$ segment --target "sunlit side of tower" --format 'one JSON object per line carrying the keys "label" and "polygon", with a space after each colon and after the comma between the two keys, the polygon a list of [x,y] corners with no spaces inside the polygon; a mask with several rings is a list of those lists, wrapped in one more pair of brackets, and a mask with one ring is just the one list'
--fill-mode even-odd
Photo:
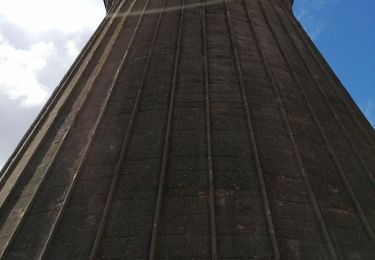
{"label": "sunlit side of tower", "polygon": [[108,14],[53,94],[2,170],[0,180],[0,258],[5,259],[295,259],[375,259],[375,134],[372,128],[292,14],[290,0],[104,0]]}

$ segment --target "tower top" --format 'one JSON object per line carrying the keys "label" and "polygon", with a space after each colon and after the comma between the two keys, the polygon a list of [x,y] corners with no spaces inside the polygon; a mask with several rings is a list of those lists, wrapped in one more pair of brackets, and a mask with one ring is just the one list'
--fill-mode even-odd
{"label": "tower top", "polygon": [[375,131],[360,111],[291,12],[292,0],[105,0],[108,14],[0,172],[0,259],[190,259],[194,258],[225,259],[375,259],[374,187],[375,179]]}
{"label": "tower top", "polygon": [[108,13],[109,11],[118,1],[119,0],[104,0],[104,4],[107,11]]}
{"label": "tower top", "polygon": [[[119,0],[103,0],[104,2],[105,7],[107,11],[108,13],[109,11]],[[282,0],[289,8],[293,8],[292,7],[294,0]]]}

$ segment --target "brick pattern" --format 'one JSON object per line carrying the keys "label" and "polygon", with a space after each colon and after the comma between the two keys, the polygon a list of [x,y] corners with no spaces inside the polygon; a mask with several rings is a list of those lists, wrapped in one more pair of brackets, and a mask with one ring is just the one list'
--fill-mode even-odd
{"label": "brick pattern", "polygon": [[375,259],[375,194],[374,185],[375,163],[375,134],[293,16],[283,0],[233,0],[229,1],[177,0],[127,0],[119,2],[112,12],[126,14],[107,17],[82,56],[46,108],[2,172],[0,184],[0,257],[12,259],[34,259],[42,257],[49,259],[153,259]]}

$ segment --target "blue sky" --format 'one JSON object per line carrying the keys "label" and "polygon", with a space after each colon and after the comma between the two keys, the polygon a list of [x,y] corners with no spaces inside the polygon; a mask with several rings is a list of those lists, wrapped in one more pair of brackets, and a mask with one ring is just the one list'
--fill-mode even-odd
{"label": "blue sky", "polygon": [[295,0],[293,10],[296,17],[302,24],[328,62],[367,118],[375,127],[375,14],[375,0]]}

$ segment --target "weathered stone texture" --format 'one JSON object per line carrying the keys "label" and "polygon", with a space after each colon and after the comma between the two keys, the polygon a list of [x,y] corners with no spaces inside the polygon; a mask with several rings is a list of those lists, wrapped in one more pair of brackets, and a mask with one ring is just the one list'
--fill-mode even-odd
{"label": "weathered stone texture", "polygon": [[0,256],[9,259],[97,259],[375,259],[375,193],[374,184],[375,164],[375,133],[293,16],[290,10],[291,1],[277,0],[239,0],[217,1],[183,0],[125,0],[121,1],[106,1],[108,15],[5,166],[0,181]]}

